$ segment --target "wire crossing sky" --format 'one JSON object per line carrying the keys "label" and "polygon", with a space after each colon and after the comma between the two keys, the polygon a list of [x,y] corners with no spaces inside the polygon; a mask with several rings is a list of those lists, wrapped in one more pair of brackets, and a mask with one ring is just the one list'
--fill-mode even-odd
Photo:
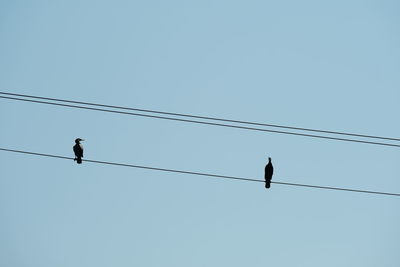
{"label": "wire crossing sky", "polygon": [[254,122],[244,121],[239,120],[225,119],[213,117],[209,117],[189,114],[175,113],[160,111],[119,106],[113,105],[103,104],[70,100],[63,99],[29,95],[12,93],[10,92],[1,92],[0,90],[0,94],[13,96],[17,96],[36,99],[48,100],[69,103],[80,104],[118,109],[145,112],[159,114],[178,116],[185,117],[218,121],[229,122],[251,125],[264,126],[278,128],[297,130],[313,132],[341,135],[368,138],[386,140],[396,141],[400,141],[400,138],[385,137],[379,136],[352,133],[314,129],[299,127],[287,126]]}
{"label": "wire crossing sky", "polygon": [[[94,163],[126,167],[138,168],[158,171],[169,172],[184,174],[203,176],[218,178],[237,180],[252,182],[258,182],[265,183],[265,180],[254,179],[241,177],[221,175],[205,173],[172,169],[161,168],[155,167],[136,165],[131,164],[119,163],[104,161],[86,159],[82,162],[87,162]],[[400,197],[400,193],[393,193],[374,191],[355,189],[323,186],[303,184],[292,183],[275,181],[271,181],[271,183],[275,184],[291,186],[303,187],[307,187],[311,188],[333,190],[363,193],[394,196]],[[12,149],[0,148],[1,151],[11,152],[25,154],[63,159],[71,160],[74,158],[64,156],[48,154],[33,152],[17,150]]]}
{"label": "wire crossing sky", "polygon": [[283,131],[272,130],[260,128],[248,127],[233,125],[200,121],[191,120],[160,116],[143,114],[128,112],[89,107],[75,105],[56,103],[52,102],[35,100],[11,97],[0,96],[0,98],[4,99],[34,103],[50,105],[81,109],[113,113],[151,118],[168,120],[184,122],[200,124],[214,126],[233,128],[247,130],[266,132],[281,134],[300,136],[307,137],[324,139],[340,141],[360,143],[374,145],[386,146],[395,147],[400,147],[400,145],[396,144],[377,142],[360,140],[343,138],[325,136]]}

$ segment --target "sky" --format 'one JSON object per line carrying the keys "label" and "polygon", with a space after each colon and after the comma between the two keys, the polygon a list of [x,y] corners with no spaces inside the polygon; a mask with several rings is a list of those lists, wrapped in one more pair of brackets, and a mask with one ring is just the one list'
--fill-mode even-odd
{"label": "sky", "polygon": [[[207,1],[5,1],[0,1],[0,91],[198,115],[399,138],[400,60],[400,3],[391,0],[367,1]],[[0,266],[16,267],[151,266],[197,267],[208,266],[326,266],[399,267],[400,218],[398,197],[295,187],[275,184],[267,191],[262,184],[87,163],[80,165],[70,161],[0,151]],[[275,181],[400,193],[400,169],[398,148],[226,128],[51,106],[0,99],[0,147],[73,157],[72,147],[77,136],[84,139],[84,159],[98,160],[261,179],[268,156],[273,158]]]}

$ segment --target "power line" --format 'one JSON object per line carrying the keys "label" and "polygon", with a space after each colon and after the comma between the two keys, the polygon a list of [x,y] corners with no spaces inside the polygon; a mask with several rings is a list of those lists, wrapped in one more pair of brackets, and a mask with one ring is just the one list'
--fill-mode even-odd
{"label": "power line", "polygon": [[[85,159],[84,162],[86,162],[124,167],[138,168],[143,169],[158,171],[177,173],[201,176],[205,176],[224,179],[238,180],[250,182],[257,182],[266,183],[263,180],[241,177],[221,175],[207,173],[188,171],[179,170],[154,167],[138,165],[119,163],[111,162],[107,161],[91,160]],[[283,185],[292,186],[312,188],[343,191],[362,193],[376,194],[394,196],[400,197],[400,193],[393,193],[374,191],[345,188],[335,187],[322,186],[303,184],[272,181],[271,183]],[[60,159],[73,160],[73,158],[69,157],[56,155],[33,152],[12,149],[0,148],[1,151],[11,152],[38,156],[56,158]]]}
{"label": "power line", "polygon": [[202,116],[190,114],[176,113],[161,111],[135,108],[103,104],[70,100],[37,96],[4,92],[0,92],[0,94],[7,95],[38,99],[55,101],[67,103],[79,104],[102,107],[118,109],[151,113],[158,114],[168,115],[191,118],[201,119],[234,123],[251,125],[260,126],[265,126],[269,127],[287,129],[304,131],[331,134],[349,136],[367,138],[386,140],[395,141],[400,141],[400,138],[385,137],[373,135],[368,135],[352,133],[335,131],[330,131],[326,130],[297,127],[280,125],[263,123],[254,122],[239,120],[226,119],[214,117]]}
{"label": "power line", "polygon": [[367,144],[396,147],[400,147],[400,145],[396,144],[377,142],[368,141],[353,139],[323,136],[319,135],[307,134],[293,132],[273,130],[260,128],[249,127],[218,123],[200,121],[167,117],[161,116],[144,114],[129,112],[97,108],[66,104],[47,102],[48,101],[43,101],[27,99],[11,97],[0,96],[0,98],[18,101],[30,102],[35,103],[51,105],[73,108],[89,110],[105,112],[121,114],[151,118],[161,119],[175,121],[208,125],[240,129],[256,131],[267,132],[282,134],[299,136],[316,138],[332,140],[341,141],[353,142]]}

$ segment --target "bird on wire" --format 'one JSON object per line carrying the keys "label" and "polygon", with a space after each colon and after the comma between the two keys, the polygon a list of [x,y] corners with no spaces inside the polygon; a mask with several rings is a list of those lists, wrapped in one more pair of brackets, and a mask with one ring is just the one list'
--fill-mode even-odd
{"label": "bird on wire", "polygon": [[76,138],[78,139],[75,139],[75,146],[74,144],[73,149],[75,156],[74,161],[77,161],[78,164],[80,164],[82,163],[83,151],[83,147],[81,143],[79,142],[84,141],[84,140],[80,138]]}
{"label": "bird on wire", "polygon": [[268,157],[268,163],[265,167],[265,176],[264,174],[265,181],[265,187],[266,189],[270,188],[271,184],[271,182],[273,174],[273,166],[271,161],[271,157]]}

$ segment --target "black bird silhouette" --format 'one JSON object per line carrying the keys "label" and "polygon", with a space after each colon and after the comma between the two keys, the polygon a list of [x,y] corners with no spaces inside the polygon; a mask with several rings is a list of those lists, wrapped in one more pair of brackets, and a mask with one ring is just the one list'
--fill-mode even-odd
{"label": "black bird silhouette", "polygon": [[269,160],[267,165],[265,167],[265,176],[264,174],[265,182],[265,188],[269,189],[271,185],[271,181],[273,174],[273,166],[271,162],[271,158],[269,156],[268,160]]}
{"label": "black bird silhouette", "polygon": [[83,147],[80,143],[80,141],[84,141],[83,139],[77,138],[75,141],[75,145],[73,146],[73,150],[75,154],[74,162],[75,161],[77,161],[78,164],[80,164],[82,163],[83,151]]}

